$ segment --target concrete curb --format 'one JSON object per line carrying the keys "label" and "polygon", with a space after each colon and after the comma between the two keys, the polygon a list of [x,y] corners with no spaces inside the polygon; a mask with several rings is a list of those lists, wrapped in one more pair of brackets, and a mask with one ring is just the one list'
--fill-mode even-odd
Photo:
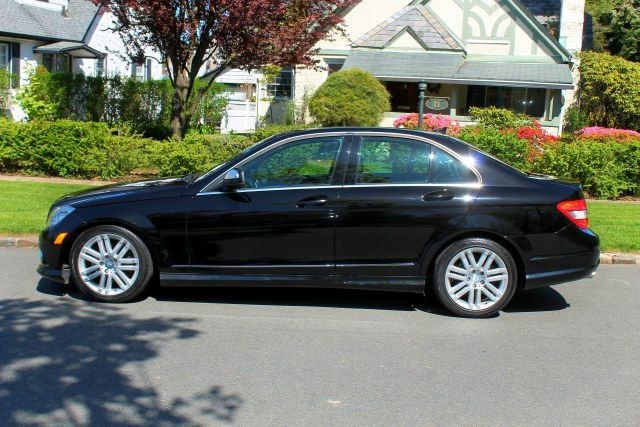
{"label": "concrete curb", "polygon": [[38,236],[8,236],[0,235],[0,247],[6,247],[29,248],[38,248]]}
{"label": "concrete curb", "polygon": [[[0,235],[0,247],[31,248],[38,248],[38,236],[6,236]],[[632,265],[640,265],[640,254],[602,253],[600,259],[601,264]]]}

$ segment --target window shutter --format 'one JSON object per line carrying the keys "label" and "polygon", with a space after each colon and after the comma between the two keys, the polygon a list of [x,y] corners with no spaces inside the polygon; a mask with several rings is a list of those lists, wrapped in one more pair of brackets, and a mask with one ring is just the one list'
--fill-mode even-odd
{"label": "window shutter", "polygon": [[137,65],[136,63],[132,63],[131,66],[131,76],[132,78],[136,78],[137,72]]}
{"label": "window shutter", "polygon": [[21,75],[20,77],[21,70],[20,57],[21,59],[20,50],[20,43],[16,42],[11,42],[11,73],[14,74],[13,87],[15,88],[20,86]]}

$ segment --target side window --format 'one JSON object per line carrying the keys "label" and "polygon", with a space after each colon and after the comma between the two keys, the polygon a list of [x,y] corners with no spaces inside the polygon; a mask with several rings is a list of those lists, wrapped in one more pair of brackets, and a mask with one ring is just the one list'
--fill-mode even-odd
{"label": "side window", "polygon": [[359,159],[356,174],[356,184],[384,183],[388,184],[401,183],[428,183],[431,146],[426,143],[409,139],[381,137],[363,137],[360,144]]}
{"label": "side window", "polygon": [[273,150],[247,163],[243,168],[247,188],[276,188],[296,186],[307,186],[330,185],[343,139],[342,137],[329,137],[308,139],[288,144]]}
{"label": "side window", "polygon": [[475,183],[478,181],[476,176],[469,168],[453,157],[441,150],[434,147],[432,156],[433,166],[433,172],[432,183],[439,184],[462,183]]}

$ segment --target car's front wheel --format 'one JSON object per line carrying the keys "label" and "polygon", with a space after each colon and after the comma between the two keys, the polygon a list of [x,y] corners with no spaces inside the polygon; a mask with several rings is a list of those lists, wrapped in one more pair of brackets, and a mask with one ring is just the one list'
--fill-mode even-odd
{"label": "car's front wheel", "polygon": [[513,296],[517,286],[517,268],[514,260],[509,251],[499,244],[491,240],[482,238],[469,238],[454,243],[448,247],[438,256],[435,266],[434,290],[441,303],[450,311],[460,316],[477,318],[490,316],[496,313],[506,306]]}
{"label": "car's front wheel", "polygon": [[153,263],[151,255],[145,244],[137,235],[126,229],[118,226],[105,225],[92,228],[82,233],[75,242],[72,248],[70,256],[73,278],[80,290],[95,300],[106,302],[126,302],[138,297],[147,287],[153,275]]}

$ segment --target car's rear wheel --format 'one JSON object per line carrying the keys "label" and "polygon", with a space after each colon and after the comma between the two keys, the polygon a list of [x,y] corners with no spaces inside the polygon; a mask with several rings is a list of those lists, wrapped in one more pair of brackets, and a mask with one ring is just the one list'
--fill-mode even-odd
{"label": "car's rear wheel", "polygon": [[142,240],[132,232],[122,227],[108,225],[91,228],[80,235],[73,245],[70,256],[73,278],[80,290],[95,300],[106,302],[125,302],[136,298],[146,289],[153,275],[153,262],[150,252]]}
{"label": "car's rear wheel", "polygon": [[454,243],[445,249],[436,260],[434,290],[441,303],[450,311],[460,316],[477,318],[491,316],[507,305],[513,296],[517,286],[517,268],[514,260],[509,251],[499,244],[491,240],[482,238],[469,238]]}

